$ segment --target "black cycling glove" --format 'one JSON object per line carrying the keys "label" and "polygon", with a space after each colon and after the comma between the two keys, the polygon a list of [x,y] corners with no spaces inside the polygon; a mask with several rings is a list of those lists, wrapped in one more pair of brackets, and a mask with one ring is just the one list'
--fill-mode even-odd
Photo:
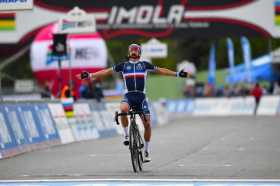
{"label": "black cycling glove", "polygon": [[90,77],[90,73],[86,71],[84,71],[79,75],[81,75],[81,79],[89,79]]}
{"label": "black cycling glove", "polygon": [[182,69],[181,71],[177,72],[177,77],[181,77],[184,78],[188,77],[188,73],[183,71]]}

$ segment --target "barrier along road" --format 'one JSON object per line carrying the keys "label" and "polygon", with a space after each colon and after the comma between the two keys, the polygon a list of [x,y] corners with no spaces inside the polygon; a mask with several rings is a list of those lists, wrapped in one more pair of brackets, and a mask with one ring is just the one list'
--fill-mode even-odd
{"label": "barrier along road", "polygon": [[[238,114],[232,112],[228,114],[224,111],[221,115],[205,113],[205,108],[213,100],[170,100],[166,102],[153,103],[152,108],[153,116],[152,158],[152,162],[144,165],[144,171],[139,174],[133,173],[130,161],[130,156],[128,148],[122,145],[121,136],[122,129],[114,123],[113,118],[114,111],[118,108],[118,103],[94,103],[81,102],[73,104],[75,116],[71,118],[66,118],[61,102],[48,102],[24,103],[5,102],[0,104],[0,120],[1,124],[0,137],[1,154],[0,167],[0,179],[4,180],[31,179],[50,179],[59,178],[70,179],[77,178],[81,179],[94,178],[105,179],[134,178],[167,178],[172,179],[183,178],[196,179],[200,178],[207,179],[276,179],[280,177],[280,163],[279,159],[280,153],[280,128],[278,114],[279,104],[275,104],[275,113],[270,107],[266,108],[269,103],[280,99],[268,97],[260,106],[257,116],[253,116],[254,104],[251,104],[250,98],[245,102],[241,103],[240,98],[228,100],[228,107],[236,109],[238,104],[245,104],[250,106],[246,109],[242,106],[243,111]],[[221,99],[216,101],[216,106],[223,103],[227,100]]]}

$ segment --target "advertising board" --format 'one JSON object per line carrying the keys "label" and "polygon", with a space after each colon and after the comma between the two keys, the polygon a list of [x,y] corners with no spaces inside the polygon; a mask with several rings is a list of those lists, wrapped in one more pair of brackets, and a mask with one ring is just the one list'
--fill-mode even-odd
{"label": "advertising board", "polygon": [[33,0],[0,0],[0,11],[4,11],[19,10],[25,10],[32,9],[33,7]]}

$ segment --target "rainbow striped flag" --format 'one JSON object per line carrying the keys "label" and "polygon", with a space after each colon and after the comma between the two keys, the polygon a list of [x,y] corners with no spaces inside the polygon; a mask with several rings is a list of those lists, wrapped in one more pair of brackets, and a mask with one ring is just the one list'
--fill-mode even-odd
{"label": "rainbow striped flag", "polygon": [[276,0],[275,3],[275,24],[276,26],[280,26],[280,0]]}
{"label": "rainbow striped flag", "polygon": [[65,113],[67,118],[71,118],[74,117],[74,101],[73,97],[69,97],[71,98],[62,98],[61,100]]}
{"label": "rainbow striped flag", "polygon": [[12,31],[16,29],[15,13],[0,13],[0,31]]}

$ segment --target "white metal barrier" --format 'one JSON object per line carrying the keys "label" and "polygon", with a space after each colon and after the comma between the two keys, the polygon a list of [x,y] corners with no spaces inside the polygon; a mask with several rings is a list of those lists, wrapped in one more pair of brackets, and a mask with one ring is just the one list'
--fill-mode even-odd
{"label": "white metal barrier", "polygon": [[266,96],[261,99],[257,112],[257,115],[263,115],[270,116],[279,115],[280,113],[280,96]]}

